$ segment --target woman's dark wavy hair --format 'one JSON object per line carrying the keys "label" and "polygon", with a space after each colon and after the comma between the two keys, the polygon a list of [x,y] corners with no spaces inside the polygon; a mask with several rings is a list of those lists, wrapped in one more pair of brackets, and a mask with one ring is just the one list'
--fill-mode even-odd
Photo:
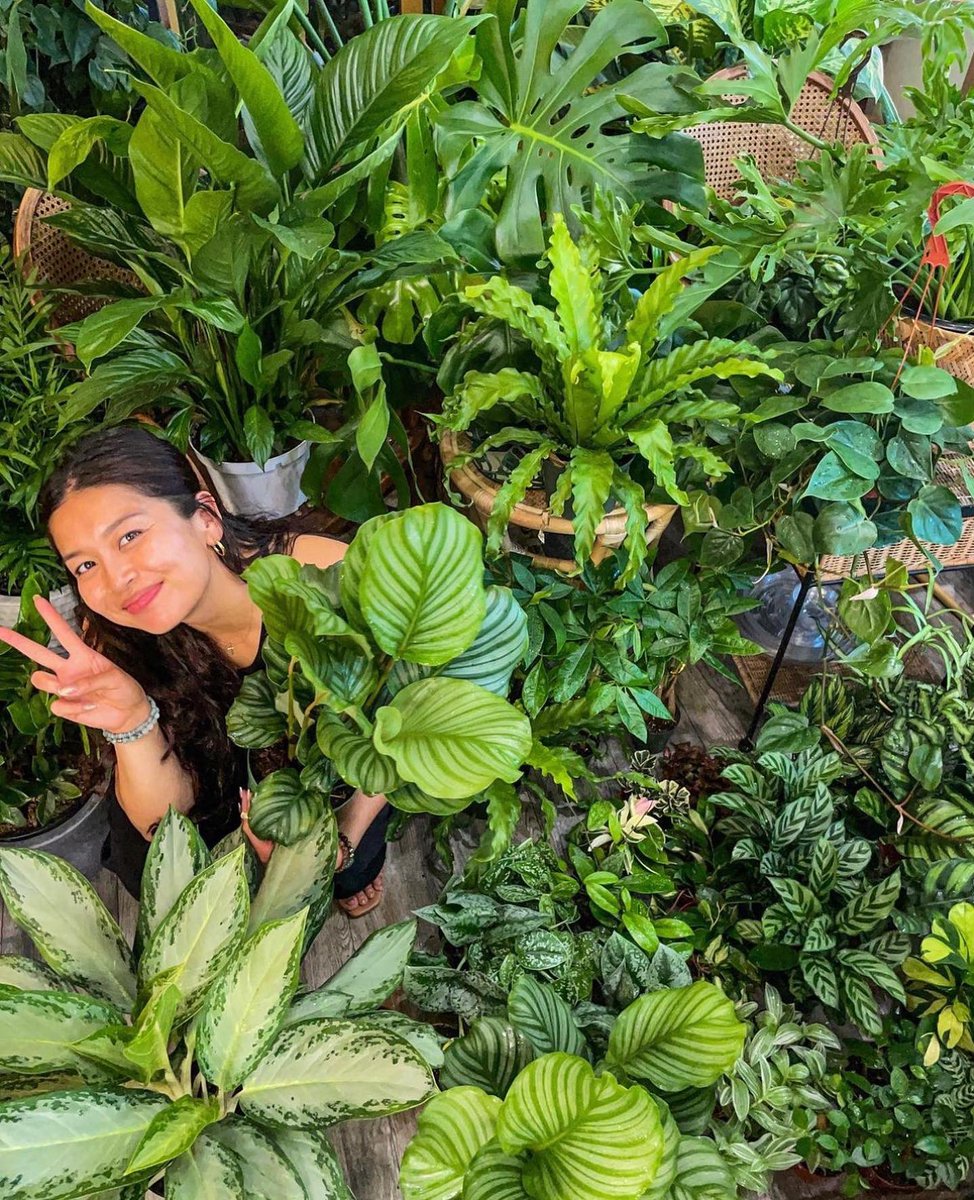
{"label": "woman's dark wavy hair", "polygon": [[[226,733],[225,716],[241,685],[240,673],[211,638],[182,624],[161,637],[115,624],[89,609],[78,595],[78,613],[87,642],[136,679],[160,707],[160,723],[172,752],[192,778],[196,803],[193,815],[204,836],[218,837],[236,814],[239,758]],[[66,496],[90,487],[119,483],[152,498],[165,500],[186,520],[199,510],[211,511],[222,521],[226,566],[238,575],[254,559],[270,553],[289,553],[297,534],[287,520],[242,519],[200,502],[195,495],[205,488],[187,458],[168,442],[144,428],[120,427],[92,433],[77,442],[48,479],[39,497],[39,511],[45,527]]]}

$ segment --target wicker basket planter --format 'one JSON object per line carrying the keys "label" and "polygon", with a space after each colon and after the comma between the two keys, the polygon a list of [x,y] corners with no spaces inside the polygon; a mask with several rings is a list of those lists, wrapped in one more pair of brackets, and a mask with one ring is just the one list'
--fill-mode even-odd
{"label": "wicker basket planter", "polygon": [[[529,492],[525,500],[513,507],[504,544],[505,551],[529,554],[537,567],[572,572],[578,568],[574,560],[545,556],[543,536],[547,533],[572,536],[574,532],[571,520],[553,515],[547,506],[544,492],[538,489]],[[441,460],[450,473],[451,485],[466,499],[477,524],[485,531],[500,488],[470,461],[453,469],[450,464],[469,448],[470,442],[446,431],[440,443]],[[592,560],[597,564],[623,543],[626,535],[626,513],[621,507],[607,514],[597,528]],[[678,508],[671,504],[646,505],[648,519],[647,544],[658,541]]]}
{"label": "wicker basket planter", "polygon": [[918,346],[928,348],[938,355],[937,365],[969,385],[974,387],[974,326],[945,321],[934,322],[925,317],[899,315],[895,322],[895,340],[903,349],[905,354],[913,354]]}

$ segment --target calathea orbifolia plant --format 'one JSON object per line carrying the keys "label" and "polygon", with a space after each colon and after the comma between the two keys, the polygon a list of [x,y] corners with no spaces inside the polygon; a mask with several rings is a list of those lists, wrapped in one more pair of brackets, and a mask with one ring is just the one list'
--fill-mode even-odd
{"label": "calathea orbifolia plant", "polygon": [[265,670],[247,678],[227,720],[230,734],[239,745],[254,749],[285,743],[290,764],[260,780],[254,792],[250,820],[257,835],[289,843],[316,820],[336,778],[369,794],[384,793],[398,809],[446,814],[465,808],[473,797],[499,781],[514,782],[532,750],[530,720],[505,699],[512,670],[523,654],[526,638],[524,614],[507,588],[484,587],[481,534],[468,520],[443,504],[429,504],[372,519],[360,528],[341,565],[324,572],[279,555],[257,560],[245,574],[253,597],[261,607],[268,636],[263,652]]}
{"label": "calathea orbifolia plant", "polygon": [[438,429],[464,433],[474,428],[482,437],[454,466],[493,447],[514,445],[527,450],[497,495],[489,525],[489,547],[498,550],[514,504],[521,502],[546,459],[565,464],[551,493],[551,510],[560,516],[570,504],[574,522],[576,559],[582,566],[590,556],[597,528],[612,497],[627,513],[627,559],[620,583],[633,578],[646,556],[647,500],[654,489],[678,505],[688,501],[678,476],[685,467],[698,467],[704,478],[722,478],[731,468],[707,445],[704,422],[733,422],[740,410],[732,401],[708,399],[703,387],[706,382],[740,376],[782,378],[754,346],[721,338],[702,338],[675,345],[674,335],[692,325],[692,312],[718,285],[707,281],[685,287],[684,280],[719,252],[716,247],[697,252],[661,271],[626,322],[618,322],[604,300],[597,248],[585,238],[574,243],[561,213],[555,215],[547,257],[554,311],[535,302],[529,293],[500,277],[467,288],[463,296],[481,318],[505,323],[528,341],[538,365],[532,372],[506,367],[490,373],[470,370],[446,402]]}
{"label": "calathea orbifolia plant", "polygon": [[427,1106],[402,1161],[401,1184],[405,1200],[456,1200],[461,1197],[499,1195],[537,1200],[640,1200],[647,1196],[665,1196],[682,1175],[705,1166],[727,1181],[730,1177],[712,1142],[682,1134],[665,1098],[710,1090],[724,1071],[731,1069],[742,1049],[745,1031],[730,1001],[712,984],[700,981],[687,987],[664,989],[638,999],[612,1020],[606,1057],[594,1055],[568,1003],[550,987],[526,975],[511,990],[506,1017],[480,1017],[465,1036],[448,1045],[440,1083],[448,1089]]}
{"label": "calathea orbifolia plant", "polygon": [[385,931],[320,991],[297,996],[303,948],[329,891],[336,847],[334,818],[326,812],[303,849],[278,847],[252,900],[243,845],[212,861],[191,822],[170,810],[148,851],[135,953],[93,889],[68,863],[39,851],[0,849],[0,892],[9,912],[30,937],[45,962],[0,957],[0,1191],[7,1200],[60,1200],[106,1194],[143,1197],[150,1183],[163,1180],[169,1198],[209,1196],[238,1200],[257,1193],[298,1200],[311,1195],[350,1196],[321,1126],[351,1117],[379,1116],[419,1105],[437,1090],[429,1062],[406,1035],[438,1061],[438,1041],[426,1027],[365,1016],[397,986],[414,932],[411,923]]}

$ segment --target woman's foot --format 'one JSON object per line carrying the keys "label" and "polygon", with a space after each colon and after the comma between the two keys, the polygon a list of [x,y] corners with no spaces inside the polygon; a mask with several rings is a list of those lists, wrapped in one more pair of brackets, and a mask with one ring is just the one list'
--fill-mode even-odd
{"label": "woman's foot", "polygon": [[350,918],[358,918],[373,910],[381,902],[383,894],[383,872],[380,872],[374,880],[353,896],[336,900],[339,906]]}

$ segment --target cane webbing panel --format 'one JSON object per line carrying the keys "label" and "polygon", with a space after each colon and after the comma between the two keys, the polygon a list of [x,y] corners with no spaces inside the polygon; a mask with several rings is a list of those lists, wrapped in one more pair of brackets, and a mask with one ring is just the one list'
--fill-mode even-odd
{"label": "cane webbing panel", "polygon": [[[794,179],[798,161],[815,157],[817,152],[813,146],[781,125],[762,123],[715,122],[690,128],[685,131],[702,145],[706,181],[723,199],[734,199],[740,174],[735,161],[744,156],[753,156],[762,178]],[[814,72],[807,81],[792,111],[793,122],[821,140],[850,146],[859,143],[878,144],[878,139],[868,119],[856,102],[844,96],[832,100],[833,80]],[[740,66],[719,72],[710,78],[731,81],[746,76],[746,67]],[[744,104],[748,97],[728,93],[721,98],[729,104]]]}

